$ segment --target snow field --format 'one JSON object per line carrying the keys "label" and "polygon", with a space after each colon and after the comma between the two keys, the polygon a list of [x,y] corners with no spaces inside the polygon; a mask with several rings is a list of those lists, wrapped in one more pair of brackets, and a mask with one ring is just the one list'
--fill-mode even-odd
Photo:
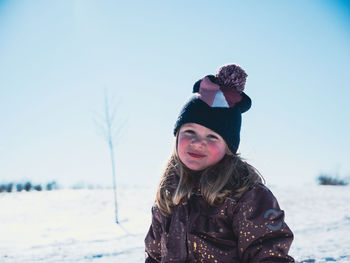
{"label": "snow field", "polygon": [[[151,208],[155,194],[155,189],[143,187],[121,187],[118,192],[119,216],[122,228],[115,224],[113,191],[108,189],[80,190],[63,190],[38,192],[0,193],[0,262],[7,263],[11,262],[28,263],[43,262],[47,263],[60,262],[90,262],[103,263],[108,262],[135,263],[144,261],[144,238],[148,230],[151,219]],[[273,186],[269,187],[277,198],[286,215],[285,220],[296,235],[290,253],[299,262],[337,262],[341,263],[350,262],[350,205],[350,186],[314,186],[295,186],[291,187]]]}

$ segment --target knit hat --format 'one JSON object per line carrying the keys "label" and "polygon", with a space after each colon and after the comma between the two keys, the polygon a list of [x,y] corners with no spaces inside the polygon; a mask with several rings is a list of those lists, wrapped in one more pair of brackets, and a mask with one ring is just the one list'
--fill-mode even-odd
{"label": "knit hat", "polygon": [[236,153],[240,142],[241,114],[247,111],[251,106],[251,99],[243,92],[246,81],[247,74],[239,65],[233,64],[228,64],[220,67],[217,71],[216,75],[208,75],[196,82],[193,88],[193,95],[182,109],[175,125],[174,132],[175,136],[180,128],[184,123],[196,123],[206,127],[217,133],[224,139],[232,153]]}

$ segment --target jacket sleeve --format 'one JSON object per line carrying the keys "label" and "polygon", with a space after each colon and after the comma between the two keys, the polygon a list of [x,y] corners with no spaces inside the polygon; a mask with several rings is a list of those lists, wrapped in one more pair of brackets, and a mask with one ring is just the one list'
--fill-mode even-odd
{"label": "jacket sleeve", "polygon": [[145,262],[148,263],[154,263],[161,262],[161,236],[162,230],[160,220],[160,211],[156,206],[152,206],[152,222],[148,232],[145,239]]}
{"label": "jacket sleeve", "polygon": [[293,240],[293,233],[284,221],[284,211],[280,209],[277,200],[268,188],[261,184],[257,184],[245,193],[238,202],[233,215],[233,230],[238,242],[238,254],[241,262],[250,263],[258,263],[262,262],[266,263],[279,262],[279,263],[286,262],[292,263],[295,260],[287,254]]}

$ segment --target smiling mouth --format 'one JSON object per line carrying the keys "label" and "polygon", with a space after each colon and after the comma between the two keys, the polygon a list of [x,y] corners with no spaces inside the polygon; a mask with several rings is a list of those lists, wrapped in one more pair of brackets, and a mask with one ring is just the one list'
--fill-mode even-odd
{"label": "smiling mouth", "polygon": [[188,152],[189,155],[194,158],[202,158],[206,156],[202,154],[200,154],[190,152]]}

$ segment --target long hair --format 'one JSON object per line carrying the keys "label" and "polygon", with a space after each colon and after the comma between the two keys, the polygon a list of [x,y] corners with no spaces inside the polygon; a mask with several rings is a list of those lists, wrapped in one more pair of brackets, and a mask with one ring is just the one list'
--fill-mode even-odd
{"label": "long hair", "polygon": [[237,200],[253,185],[258,182],[262,182],[263,178],[255,168],[246,162],[237,154],[227,154],[216,164],[207,168],[202,171],[193,171],[186,167],[181,161],[178,156],[177,149],[177,142],[178,136],[176,136],[176,142],[174,151],[168,161],[160,181],[156,197],[156,204],[164,216],[168,216],[172,214],[172,208],[181,202],[191,198],[193,187],[199,185],[203,197],[209,205],[213,206],[221,204],[227,196],[231,196]]}

